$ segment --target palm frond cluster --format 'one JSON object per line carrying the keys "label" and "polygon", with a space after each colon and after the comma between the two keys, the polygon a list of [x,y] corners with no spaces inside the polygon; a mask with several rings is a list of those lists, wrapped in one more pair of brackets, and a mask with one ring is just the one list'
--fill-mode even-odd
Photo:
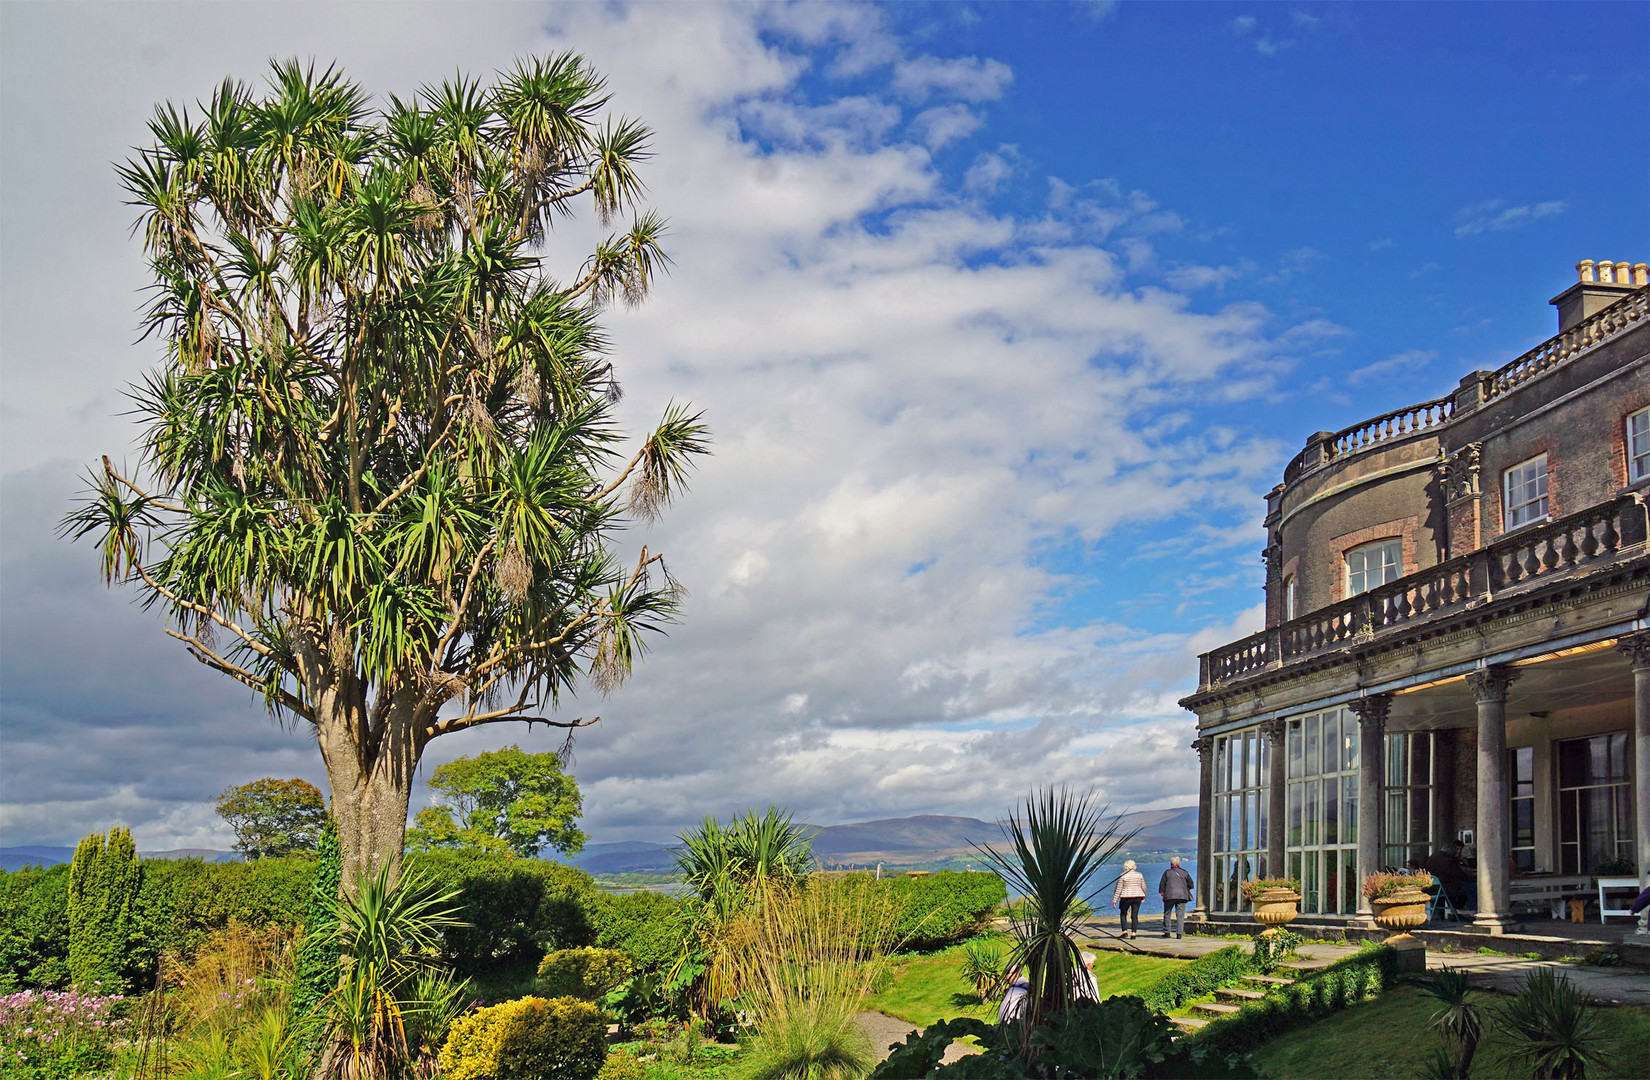
{"label": "palm frond cluster", "polygon": [[[173,633],[204,663],[258,691],[277,716],[337,727],[337,744],[371,772],[377,754],[398,746],[403,772],[430,738],[479,723],[534,716],[586,677],[605,692],[625,677],[653,631],[671,621],[681,592],[655,553],[621,566],[610,545],[629,514],[652,516],[683,488],[693,459],[709,447],[699,414],[675,405],[628,458],[613,413],[619,386],[598,315],[603,302],[638,302],[667,267],[664,219],[638,206],[650,134],[637,120],[607,118],[605,81],[575,54],[521,61],[488,86],[462,75],[378,107],[337,69],[279,61],[262,92],[230,80],[193,108],[162,104],[148,126],[152,141],[119,169],[153,275],[143,330],[164,349],[164,361],[132,391],[143,429],[140,466],[128,471],[105,459],[64,531],[100,540],[106,578],[132,581],[174,617]],[[553,227],[584,195],[603,221],[630,219],[562,279],[544,266]]]}

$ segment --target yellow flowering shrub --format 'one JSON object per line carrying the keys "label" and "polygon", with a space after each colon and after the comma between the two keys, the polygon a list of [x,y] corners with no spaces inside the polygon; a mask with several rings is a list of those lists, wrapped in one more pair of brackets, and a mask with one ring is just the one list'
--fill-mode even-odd
{"label": "yellow flowering shrub", "polygon": [[570,997],[546,998],[529,996],[476,1011],[453,1022],[439,1058],[443,1080],[594,1080],[607,1057],[605,1016],[593,1005]]}

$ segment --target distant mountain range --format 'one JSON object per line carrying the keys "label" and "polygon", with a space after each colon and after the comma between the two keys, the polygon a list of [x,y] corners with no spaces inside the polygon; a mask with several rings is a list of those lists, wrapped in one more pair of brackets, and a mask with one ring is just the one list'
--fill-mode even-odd
{"label": "distant mountain range", "polygon": [[[0,847],[0,869],[17,870],[27,865],[50,866],[71,861],[74,853],[74,847],[50,846],[20,846],[16,847]],[[195,848],[139,851],[138,855],[144,859],[175,859],[198,858],[208,862],[238,861],[243,857],[233,852],[214,849]]]}
{"label": "distant mountain range", "polygon": [[[830,826],[803,826],[814,833],[812,844],[816,857],[827,867],[872,867],[879,864],[906,869],[961,869],[983,863],[974,844],[996,847],[1003,841],[999,824],[967,817],[923,815]],[[1124,831],[1139,829],[1126,853],[1135,857],[1173,853],[1195,854],[1197,829],[1196,808],[1191,806],[1125,814],[1119,819]],[[569,862],[592,874],[671,873],[675,845],[631,841],[591,845]],[[74,849],[70,846],[0,847],[0,869],[15,870],[29,864],[47,866],[71,861]],[[138,852],[142,858],[199,858],[211,862],[239,860],[236,853],[213,849],[187,848]]]}
{"label": "distant mountain range", "polygon": [[[923,815],[833,826],[803,826],[815,833],[812,844],[815,855],[826,867],[871,867],[879,864],[904,869],[961,869],[984,862],[974,844],[995,848],[1003,842],[999,824],[967,817]],[[1140,830],[1127,847],[1127,854],[1134,856],[1174,853],[1195,854],[1197,826],[1194,806],[1132,813],[1120,816],[1123,831]],[[675,845],[630,842],[619,844],[592,844],[569,862],[594,875],[629,873],[667,873],[673,870]]]}

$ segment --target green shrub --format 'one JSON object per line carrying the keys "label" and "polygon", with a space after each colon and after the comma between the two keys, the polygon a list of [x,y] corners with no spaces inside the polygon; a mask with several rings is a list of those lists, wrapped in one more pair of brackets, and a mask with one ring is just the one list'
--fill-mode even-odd
{"label": "green shrub", "polygon": [[649,1074],[649,1068],[633,1053],[622,1048],[610,1052],[597,1075],[596,1080],[646,1080]]}
{"label": "green shrub", "polygon": [[587,1001],[594,1001],[620,985],[631,973],[632,963],[627,954],[614,950],[587,947],[554,951],[546,954],[538,968],[539,992],[548,997],[571,997]]}
{"label": "green shrub", "polygon": [[234,924],[254,929],[301,926],[316,865],[311,857],[293,856],[208,864],[198,859],[172,860],[146,860],[127,952],[128,970],[139,985],[148,985],[152,980],[159,955],[166,952],[190,957],[205,938]]}
{"label": "green shrub", "polygon": [[1338,961],[1287,986],[1275,988],[1264,999],[1245,1006],[1236,1013],[1214,1020],[1189,1037],[1198,1043],[1226,1054],[1250,1051],[1291,1030],[1383,992],[1397,980],[1397,953],[1389,946],[1382,945]]}
{"label": "green shrub", "polygon": [[677,897],[658,892],[639,891],[625,894],[598,894],[589,912],[595,933],[594,944],[600,948],[621,950],[630,956],[637,969],[643,971],[661,971],[667,969],[679,953],[685,930],[682,919],[685,903]]}
{"label": "green shrub", "polygon": [[67,863],[48,868],[27,867],[14,872],[0,871],[0,996],[26,989],[59,989],[69,984],[67,896],[70,868]]}
{"label": "green shrub", "polygon": [[339,950],[330,932],[336,928],[338,895],[342,879],[341,852],[335,821],[330,815],[326,818],[318,843],[318,859],[311,880],[292,992],[292,1005],[295,1016],[307,1016],[325,996],[337,986],[339,973]]}
{"label": "green shrub", "polygon": [[966,939],[987,926],[1007,895],[1003,880],[996,873],[946,871],[926,876],[891,878],[882,884],[904,902],[905,906],[892,938],[909,949],[926,949],[946,946]]}
{"label": "green shrub", "polygon": [[506,857],[470,850],[436,850],[417,856],[417,863],[431,873],[444,889],[459,892],[457,917],[464,925],[450,927],[443,933],[443,951],[460,969],[491,967],[499,961],[537,960],[545,951],[591,945],[594,935],[589,914],[597,896],[592,879],[578,869],[541,860]]}
{"label": "green shrub", "polygon": [[1141,998],[1153,1012],[1169,1013],[1183,1006],[1186,1002],[1237,982],[1251,970],[1250,961],[1242,946],[1234,944],[1199,958],[1161,978],[1143,991]]}
{"label": "green shrub", "polygon": [[139,890],[142,872],[129,830],[119,827],[111,829],[106,836],[92,833],[78,844],[70,869],[67,903],[69,933],[68,963],[72,981],[80,989],[119,993],[125,988],[126,947],[133,928],[133,911]]}
{"label": "green shrub", "polygon": [[453,1022],[438,1059],[444,1080],[594,1080],[607,1057],[605,1019],[594,1005],[571,998],[526,997],[476,1011]]}

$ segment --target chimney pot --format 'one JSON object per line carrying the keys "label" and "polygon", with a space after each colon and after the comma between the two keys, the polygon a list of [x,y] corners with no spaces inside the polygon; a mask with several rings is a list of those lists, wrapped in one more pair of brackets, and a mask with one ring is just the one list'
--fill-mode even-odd
{"label": "chimney pot", "polygon": [[1597,270],[1597,279],[1598,283],[1607,284],[1614,284],[1614,263],[1609,260],[1602,260],[1597,262],[1596,266]]}
{"label": "chimney pot", "polygon": [[1594,270],[1595,264],[1593,260],[1583,260],[1578,263],[1576,268],[1578,272],[1580,283],[1591,283],[1595,281]]}
{"label": "chimney pot", "polygon": [[1616,280],[1618,284],[1625,285],[1631,284],[1632,278],[1631,270],[1632,270],[1631,264],[1624,262],[1616,262]]}
{"label": "chimney pot", "polygon": [[1650,264],[1640,263],[1633,266],[1633,284],[1636,286],[1642,286],[1650,284]]}

